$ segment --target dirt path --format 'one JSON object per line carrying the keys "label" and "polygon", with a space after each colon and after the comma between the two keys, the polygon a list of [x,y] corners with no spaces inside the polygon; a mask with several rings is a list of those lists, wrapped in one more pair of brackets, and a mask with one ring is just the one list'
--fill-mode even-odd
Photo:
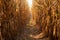
{"label": "dirt path", "polygon": [[49,38],[47,37],[45,37],[41,39],[36,39],[32,38],[28,35],[33,34],[35,34],[33,35],[39,34],[39,30],[35,29],[37,28],[31,27],[25,27],[24,32],[21,36],[20,34],[20,37],[18,36],[17,40],[49,40]]}

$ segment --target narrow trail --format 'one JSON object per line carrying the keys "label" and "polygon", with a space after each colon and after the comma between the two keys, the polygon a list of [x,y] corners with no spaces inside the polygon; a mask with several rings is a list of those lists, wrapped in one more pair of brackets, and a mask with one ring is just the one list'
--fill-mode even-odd
{"label": "narrow trail", "polygon": [[20,37],[16,39],[21,40],[50,40],[48,39],[50,38],[46,37],[40,39],[38,38],[36,39],[29,36],[31,34],[36,35],[40,33],[38,29],[31,26],[26,26],[24,30],[24,32],[21,36],[20,34]]}

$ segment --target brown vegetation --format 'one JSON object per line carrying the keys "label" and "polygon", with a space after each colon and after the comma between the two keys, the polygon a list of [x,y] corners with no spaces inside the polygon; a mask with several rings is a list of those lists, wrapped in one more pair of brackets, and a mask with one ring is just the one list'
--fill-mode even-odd
{"label": "brown vegetation", "polygon": [[[47,36],[48,36],[49,40],[60,40],[60,1],[58,0],[42,0],[44,1],[40,0],[33,0],[33,4],[32,9],[31,8],[32,12],[32,15],[33,19],[32,24],[33,22],[34,20],[36,24],[34,25],[33,24],[30,25],[29,22],[31,18],[30,19],[31,14],[30,16],[31,11],[30,11],[29,10],[28,3],[27,5],[26,0],[0,0],[0,39],[3,40],[24,40],[25,39],[26,40],[30,40],[25,38],[26,34],[25,33],[25,29],[28,25],[29,27],[30,28],[32,28],[30,29],[34,28],[38,29],[41,33],[37,34],[36,36],[32,34],[30,35],[31,34],[28,35],[27,33],[27,36],[34,38],[38,40],[39,38],[43,38]],[[24,35],[23,39],[21,38],[21,34],[22,36],[24,33],[25,37]],[[33,27],[30,27],[32,25],[33,25]]]}

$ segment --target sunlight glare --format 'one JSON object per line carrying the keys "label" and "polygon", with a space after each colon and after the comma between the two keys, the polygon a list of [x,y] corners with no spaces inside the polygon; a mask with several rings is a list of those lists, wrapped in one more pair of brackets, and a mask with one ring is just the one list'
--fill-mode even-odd
{"label": "sunlight glare", "polygon": [[30,9],[32,6],[32,0],[27,0],[29,7]]}

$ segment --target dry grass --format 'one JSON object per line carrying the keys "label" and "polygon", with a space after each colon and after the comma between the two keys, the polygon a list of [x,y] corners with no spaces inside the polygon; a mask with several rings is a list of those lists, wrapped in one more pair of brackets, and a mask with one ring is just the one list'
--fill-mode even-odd
{"label": "dry grass", "polygon": [[[27,25],[25,24],[29,23],[30,19],[30,15],[31,11],[30,13],[27,3],[26,4],[25,0],[21,1],[22,0],[18,1],[6,0],[0,0],[0,30],[1,28],[0,36],[2,39],[0,40],[17,40],[17,36],[23,34],[24,32],[24,30],[23,30]],[[40,0],[34,0],[33,3],[32,9],[33,21],[37,22],[36,23],[34,26],[35,28],[35,25],[38,25],[37,27],[39,28],[37,29],[42,29],[39,31],[45,32],[45,30],[47,34],[48,33],[50,40],[51,40],[54,38],[58,37],[58,39],[59,40],[60,40],[60,1],[58,0],[42,0],[44,1]],[[53,39],[55,40],[57,40],[57,39]],[[37,35],[38,35],[38,34],[37,33]],[[40,37],[40,36],[39,35],[39,37]],[[32,38],[32,40],[33,40],[33,39]]]}

